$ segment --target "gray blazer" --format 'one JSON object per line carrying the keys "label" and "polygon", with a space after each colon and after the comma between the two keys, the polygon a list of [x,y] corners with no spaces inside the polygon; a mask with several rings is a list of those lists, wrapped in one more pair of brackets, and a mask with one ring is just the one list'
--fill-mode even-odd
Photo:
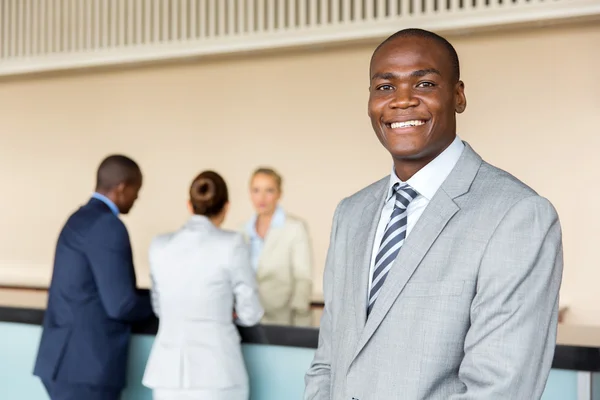
{"label": "gray blazer", "polygon": [[143,384],[154,389],[199,389],[219,391],[236,387],[247,388],[248,380],[242,355],[239,335],[234,323],[233,313],[235,308],[237,325],[253,325],[259,322],[264,312],[260,304],[254,272],[251,266],[247,246],[244,242],[242,235],[217,228],[206,217],[194,215],[181,229],[173,233],[156,236],[150,247],[149,256],[153,286],[152,291],[153,308],[160,320],[159,329],[150,354],[143,379]]}
{"label": "gray blazer", "polygon": [[306,377],[305,400],[392,400],[472,400],[533,400],[541,398],[550,369],[555,346],[559,293],[563,266],[561,228],[557,214],[551,203],[509,174],[486,163],[465,142],[465,148],[456,166],[433,198],[404,244],[389,274],[368,320],[366,316],[369,260],[389,178],[382,179],[341,202],[335,211],[324,277],[325,308],[320,327],[319,346]]}

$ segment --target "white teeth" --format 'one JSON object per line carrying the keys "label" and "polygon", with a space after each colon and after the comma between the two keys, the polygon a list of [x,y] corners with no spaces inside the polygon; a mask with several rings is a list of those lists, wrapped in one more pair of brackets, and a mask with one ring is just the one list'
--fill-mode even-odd
{"label": "white teeth", "polygon": [[410,120],[412,121],[398,122],[391,123],[391,127],[392,129],[409,127],[423,125],[425,122],[421,120]]}

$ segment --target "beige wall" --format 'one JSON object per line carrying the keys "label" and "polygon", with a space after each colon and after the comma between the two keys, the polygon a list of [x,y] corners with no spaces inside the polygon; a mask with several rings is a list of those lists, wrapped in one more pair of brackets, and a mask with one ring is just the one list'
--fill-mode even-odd
{"label": "beige wall", "polygon": [[[340,199],[390,172],[391,160],[375,138],[366,115],[367,67],[373,43],[312,52],[304,51],[112,72],[102,72],[0,81],[0,169],[5,193],[1,196],[0,279],[45,282],[49,274],[56,235],[68,213],[85,200],[93,188],[94,171],[100,159],[111,152],[127,152],[141,163],[146,179],[141,197],[127,221],[133,241],[140,283],[147,286],[146,248],[154,234],[179,227],[185,219],[186,189],[194,174],[207,167],[221,172],[230,184],[233,203],[227,226],[238,227],[251,213],[246,191],[248,175],[259,163],[277,167],[285,177],[284,208],[308,220],[315,248],[315,294],[320,295],[322,271],[333,209]],[[459,134],[489,161],[513,173],[553,201],[562,217],[566,262],[562,295],[571,307],[567,322],[600,324],[600,307],[598,258],[594,252],[600,220],[597,210],[600,137],[597,133],[600,122],[600,27],[580,26],[452,38],[461,58],[468,102],[467,112],[459,118]]]}

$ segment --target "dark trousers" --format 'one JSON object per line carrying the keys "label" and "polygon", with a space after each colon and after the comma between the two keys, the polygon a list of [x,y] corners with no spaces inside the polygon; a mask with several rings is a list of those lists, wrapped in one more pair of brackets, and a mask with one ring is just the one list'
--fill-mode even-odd
{"label": "dark trousers", "polygon": [[119,400],[121,391],[106,387],[93,386],[82,384],[75,384],[63,382],[51,381],[44,380],[43,383],[49,395],[51,400]]}

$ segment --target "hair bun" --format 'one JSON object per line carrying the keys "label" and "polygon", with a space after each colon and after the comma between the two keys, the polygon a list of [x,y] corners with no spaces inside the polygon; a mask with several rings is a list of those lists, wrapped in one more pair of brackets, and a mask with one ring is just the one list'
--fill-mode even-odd
{"label": "hair bun", "polygon": [[227,186],[223,178],[218,173],[208,170],[201,173],[195,178],[190,186],[189,195],[194,214],[210,217],[217,215],[221,212],[228,201],[228,193]]}
{"label": "hair bun", "polygon": [[215,196],[216,192],[216,186],[214,182],[208,178],[204,177],[199,179],[194,182],[191,191],[191,197],[194,202],[208,202],[212,200]]}

